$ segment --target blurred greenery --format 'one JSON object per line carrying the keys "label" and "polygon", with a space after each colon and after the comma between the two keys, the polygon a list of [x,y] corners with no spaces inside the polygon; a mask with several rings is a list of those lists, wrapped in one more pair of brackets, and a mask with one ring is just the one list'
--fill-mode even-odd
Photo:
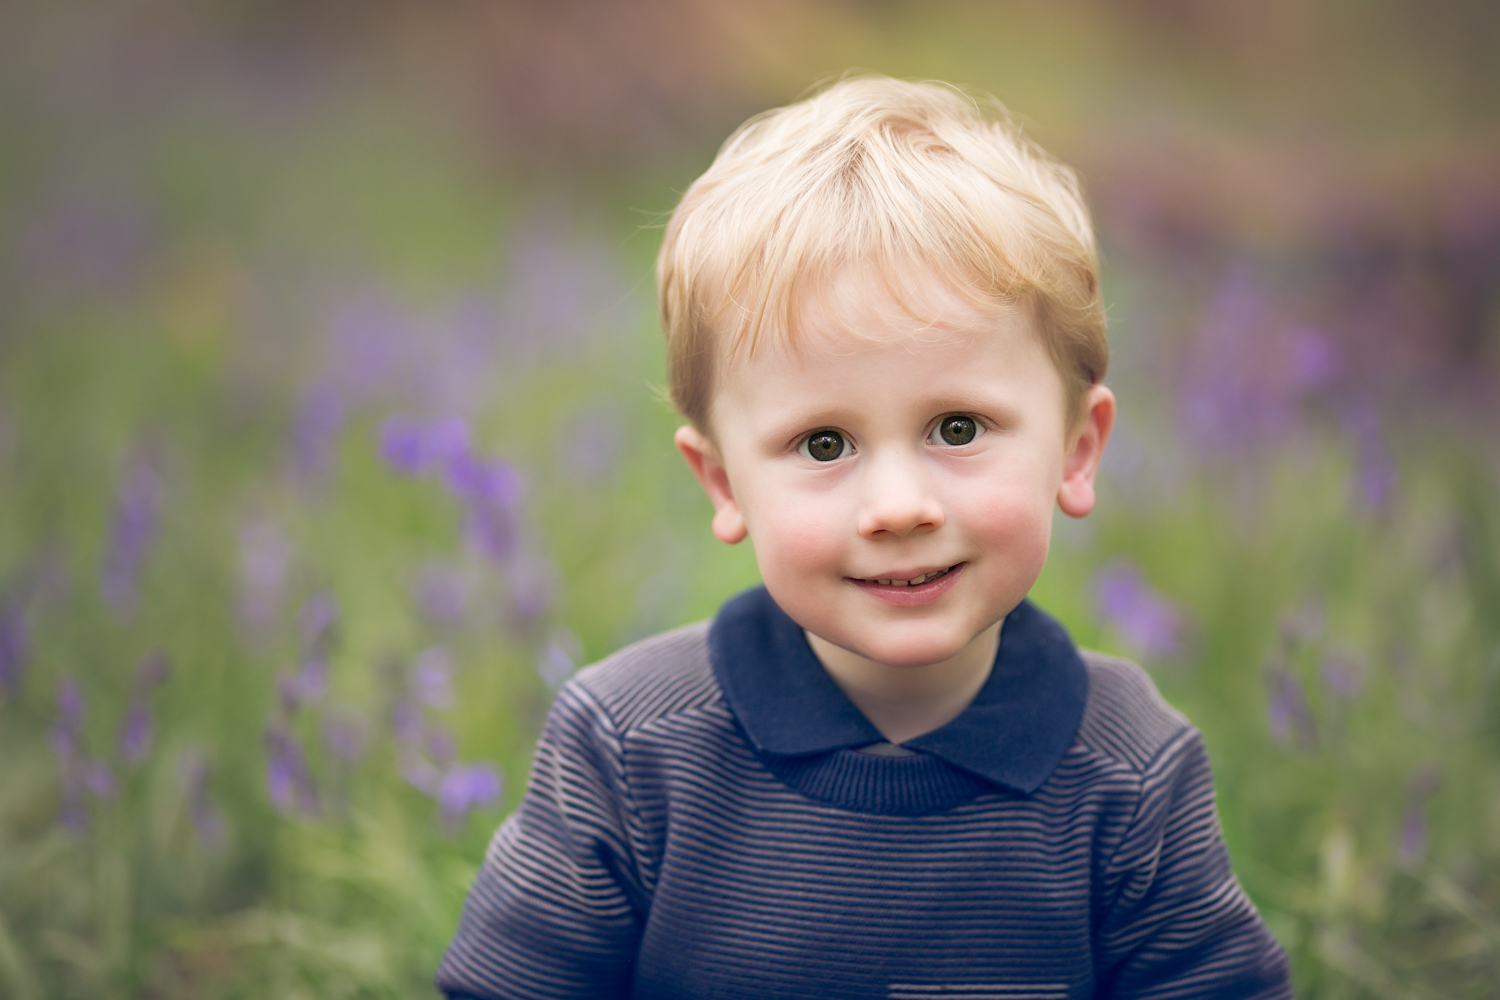
{"label": "blurred greenery", "polygon": [[[1127,3],[776,3],[190,4],[13,4],[0,11],[0,989],[0,997],[430,996],[430,979],[492,830],[518,799],[551,690],[572,669],[652,632],[701,617],[757,578],[752,551],[712,542],[705,503],[672,449],[650,272],[660,218],[737,121],[849,66],[976,85],[1010,101],[1045,145],[1080,167],[1098,208],[1122,416],[1095,516],[1061,524],[1036,596],[1086,644],[1140,658],[1208,739],[1235,870],[1292,956],[1299,997],[1490,997],[1500,976],[1500,346],[1500,109],[1488,62],[1499,23],[1489,5]],[[445,476],[433,449],[471,463],[472,478]]]}

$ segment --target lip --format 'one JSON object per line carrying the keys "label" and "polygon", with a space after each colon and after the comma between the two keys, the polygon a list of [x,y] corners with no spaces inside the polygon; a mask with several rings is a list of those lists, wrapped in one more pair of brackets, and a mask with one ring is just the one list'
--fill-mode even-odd
{"label": "lip", "polygon": [[[948,567],[948,572],[937,578],[916,586],[897,587],[879,584],[869,580],[847,577],[847,581],[864,592],[890,605],[906,607],[926,605],[936,601],[952,587],[968,564],[964,562]],[[885,579],[908,579],[945,568],[939,566],[926,570],[916,570],[908,576],[896,575]]]}

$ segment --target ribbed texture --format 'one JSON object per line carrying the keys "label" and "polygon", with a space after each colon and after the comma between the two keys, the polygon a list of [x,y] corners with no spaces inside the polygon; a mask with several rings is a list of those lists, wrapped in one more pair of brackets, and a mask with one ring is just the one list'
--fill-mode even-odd
{"label": "ribbed texture", "polygon": [[972,1000],[1057,1000],[1086,997],[1289,997],[1284,958],[1232,876],[1215,817],[1211,776],[1198,733],[1159,699],[1146,676],[1131,664],[1087,653],[1090,698],[1077,737],[1049,778],[1030,796],[988,784],[929,755],[890,758],[838,751],[810,758],[757,756],[729,711],[708,663],[705,625],[649,639],[580,674],[561,691],[544,729],[528,794],[491,845],[437,980],[450,995],[490,998],[880,998],[968,997]]}

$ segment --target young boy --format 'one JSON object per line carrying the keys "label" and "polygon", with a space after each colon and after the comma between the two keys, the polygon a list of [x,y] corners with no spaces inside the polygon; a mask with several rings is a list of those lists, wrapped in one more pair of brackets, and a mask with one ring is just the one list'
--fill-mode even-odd
{"label": "young boy", "polygon": [[752,539],[764,585],[730,600],[715,618],[637,644],[582,672],[561,689],[542,735],[525,800],[495,836],[437,980],[451,998],[788,998],[1038,1000],[1090,997],[1288,997],[1285,958],[1233,877],[1215,816],[1211,775],[1199,736],[1131,663],[1076,649],[1062,627],[1025,599],[1047,556],[1053,503],[1074,518],[1092,510],[1096,470],[1114,418],[1092,230],[1073,175],[952,89],[860,77],[746,123],[683,198],[668,227],[657,267],[673,398],[688,421],[675,441],[714,505],[713,533],[726,544]]}

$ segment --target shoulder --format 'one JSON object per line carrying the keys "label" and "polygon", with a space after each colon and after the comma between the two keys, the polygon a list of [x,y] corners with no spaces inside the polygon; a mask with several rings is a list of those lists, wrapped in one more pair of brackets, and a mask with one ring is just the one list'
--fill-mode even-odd
{"label": "shoulder", "polygon": [[1080,648],[1080,653],[1088,672],[1088,698],[1075,743],[1109,759],[1142,776],[1175,750],[1197,741],[1197,732],[1184,716],[1165,702],[1144,670],[1131,661]]}
{"label": "shoulder", "polygon": [[719,703],[724,698],[711,670],[708,641],[709,621],[687,625],[637,642],[582,670],[565,685],[560,697],[581,698],[593,704],[607,716],[614,730],[622,735],[650,722]]}

